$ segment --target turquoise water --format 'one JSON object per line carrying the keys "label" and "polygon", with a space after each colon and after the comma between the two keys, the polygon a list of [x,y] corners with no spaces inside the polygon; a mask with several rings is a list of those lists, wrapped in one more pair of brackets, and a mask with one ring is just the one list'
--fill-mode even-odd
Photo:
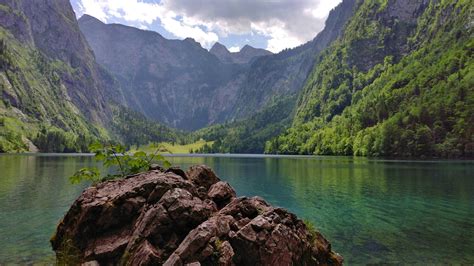
{"label": "turquoise water", "polygon": [[[331,242],[334,249],[343,255],[347,264],[374,263],[463,263],[474,264],[474,161],[400,161],[342,157],[263,157],[257,156],[199,157],[172,157],[172,163],[185,167],[194,164],[207,164],[234,187],[239,195],[260,196],[275,205],[287,208],[301,217],[311,220],[316,226]],[[71,186],[66,178],[79,168],[95,164],[90,156],[62,156],[0,155],[0,264],[11,263],[54,262],[54,256],[49,245],[49,239],[55,229],[55,225],[85,186]]]}

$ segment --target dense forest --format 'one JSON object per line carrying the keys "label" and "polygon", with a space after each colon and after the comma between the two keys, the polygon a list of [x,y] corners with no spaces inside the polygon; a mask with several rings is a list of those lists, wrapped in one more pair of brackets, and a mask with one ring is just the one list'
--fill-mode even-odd
{"label": "dense forest", "polygon": [[295,101],[294,96],[277,100],[262,110],[253,115],[249,118],[221,125],[216,125],[197,131],[194,135],[195,140],[201,138],[208,141],[215,141],[211,146],[207,145],[200,149],[195,151],[197,153],[263,153],[265,148],[265,142],[277,136],[290,126],[291,120],[291,114]]}
{"label": "dense forest", "polygon": [[343,37],[321,55],[299,99],[292,127],[283,134],[266,143],[265,152],[269,153],[416,157],[472,157],[474,153],[474,80],[472,5],[471,1],[431,1],[415,22],[387,19],[387,1],[363,1],[357,13],[347,26]]}

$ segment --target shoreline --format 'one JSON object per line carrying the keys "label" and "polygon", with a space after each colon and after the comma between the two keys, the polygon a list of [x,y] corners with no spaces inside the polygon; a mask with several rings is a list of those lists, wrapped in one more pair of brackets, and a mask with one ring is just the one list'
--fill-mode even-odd
{"label": "shoreline", "polygon": [[[247,158],[251,159],[266,158],[277,158],[300,159],[313,159],[328,160],[335,159],[364,160],[374,162],[408,162],[431,163],[444,163],[442,162],[451,163],[456,162],[463,163],[467,162],[470,163],[474,163],[474,158],[455,158],[451,159],[443,158],[394,158],[370,157],[355,156],[327,155],[294,155],[272,154],[226,154],[220,153],[204,154],[192,153],[194,154],[186,153],[171,154],[169,153],[160,153],[166,157],[197,157],[220,158]],[[27,152],[23,153],[0,153],[0,156],[27,156],[50,157],[93,157],[94,153],[40,153]]]}

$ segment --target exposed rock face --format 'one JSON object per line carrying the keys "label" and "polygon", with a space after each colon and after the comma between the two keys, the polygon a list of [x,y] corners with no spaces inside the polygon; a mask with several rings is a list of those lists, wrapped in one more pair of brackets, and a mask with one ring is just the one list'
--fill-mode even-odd
{"label": "exposed rock face", "polygon": [[71,260],[82,263],[105,265],[118,264],[139,265],[295,265],[342,264],[342,257],[331,251],[331,245],[321,234],[309,231],[303,222],[294,215],[283,209],[273,207],[260,198],[236,198],[235,192],[230,185],[219,180],[212,170],[205,166],[195,166],[190,168],[183,177],[172,172],[165,173],[159,170],[154,170],[121,180],[104,182],[89,188],[76,200],[57,228],[56,235],[50,240],[59,261],[67,262]]}
{"label": "exposed rock face", "polygon": [[245,46],[237,53],[231,53],[222,45],[217,42],[209,52],[192,39],[180,40],[168,40],[155,32],[147,31],[116,24],[106,24],[86,14],[78,20],[81,29],[95,53],[98,62],[115,76],[120,83],[124,97],[121,103],[146,115],[147,117],[181,129],[191,130],[198,129],[214,124],[246,118],[265,108],[276,99],[296,95],[300,91],[320,52],[327,47],[341,35],[343,27],[352,15],[356,0],[345,0],[330,13],[325,29],[319,33],[315,39],[297,48],[285,50],[277,54],[272,54],[266,50]]}
{"label": "exposed rock face", "polygon": [[[39,51],[43,54],[42,64],[29,63],[33,69],[39,69],[46,78],[49,72],[43,69],[53,69],[56,73],[56,81],[44,85],[49,87],[47,93],[58,87],[65,90],[59,101],[68,103],[59,108],[69,108],[71,101],[89,120],[106,124],[111,115],[107,102],[118,95],[118,91],[114,88],[119,85],[106,71],[95,62],[94,54],[80,30],[69,0],[40,0],[36,1],[18,0],[0,0],[0,28],[9,32],[28,49]],[[30,87],[26,82],[14,89],[16,94],[21,97],[21,102],[30,102],[35,100],[26,100],[33,94],[29,91],[37,90],[44,81],[35,81]],[[15,70],[23,66],[17,66],[19,61],[16,57],[9,67]],[[38,117],[48,106],[40,107],[33,114]],[[46,66],[55,59],[55,65],[63,64],[62,68]],[[56,95],[42,95],[42,97],[49,99]],[[19,89],[26,89],[28,93],[20,92]],[[23,105],[18,104],[17,108],[22,109]],[[59,122],[56,126],[64,128]],[[57,111],[50,116],[57,116]],[[25,80],[31,77],[30,73]]]}
{"label": "exposed rock face", "polygon": [[363,17],[366,21],[372,19],[372,23],[378,23],[380,28],[384,28],[384,31],[389,33],[381,32],[372,36],[367,36],[353,42],[350,46],[350,52],[349,62],[351,66],[355,66],[364,72],[368,71],[378,64],[383,62],[387,56],[393,56],[396,63],[405,55],[410,52],[408,41],[409,36],[416,30],[418,18],[424,13],[430,2],[429,0],[390,0],[387,4],[386,8],[374,17],[367,16]]}
{"label": "exposed rock face", "polygon": [[117,78],[121,85],[122,92],[125,96],[120,103],[142,113],[151,119],[166,123],[171,126],[183,129],[192,130],[206,126],[209,122],[209,108],[217,103],[213,96],[221,93],[220,88],[226,85],[229,80],[243,69],[241,65],[225,64],[190,37],[184,40],[168,40],[156,32],[140,30],[135,28],[116,24],[105,24],[91,16],[85,15],[78,20],[81,29],[95,53],[98,62]]}

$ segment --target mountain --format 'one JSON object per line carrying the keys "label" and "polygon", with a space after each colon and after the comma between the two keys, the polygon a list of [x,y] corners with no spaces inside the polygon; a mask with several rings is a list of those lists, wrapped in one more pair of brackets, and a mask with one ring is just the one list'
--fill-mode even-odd
{"label": "mountain", "polygon": [[395,1],[365,0],[359,5],[355,14],[346,25],[341,38],[318,56],[316,63],[298,99],[292,126],[287,132],[267,143],[267,152],[274,153],[418,157],[474,157],[474,80],[472,76],[474,63],[472,55],[473,41],[472,6],[469,1],[455,1],[401,0]]}
{"label": "mountain", "polygon": [[223,63],[192,39],[178,40],[167,40],[157,33],[117,24],[105,24],[90,16],[84,15],[79,20],[79,24],[88,41],[96,54],[97,61],[117,77],[122,87],[125,97],[122,102],[131,108],[144,114],[149,118],[166,123],[171,126],[190,130],[204,126],[209,123],[209,108],[216,100],[212,95],[219,95],[218,89],[224,86],[242,67]]}
{"label": "mountain", "polygon": [[225,117],[227,120],[243,119],[252,115],[256,112],[263,110],[265,106],[273,104],[280,99],[297,95],[302,88],[311,70],[314,66],[315,60],[320,53],[341,35],[346,22],[353,16],[357,0],[345,0],[330,12],[326,21],[324,29],[311,41],[303,45],[293,49],[287,49],[277,54],[258,58],[252,64],[249,70],[242,75],[235,78],[234,83],[239,84],[235,99],[229,112],[232,116]]}
{"label": "mountain", "polygon": [[320,52],[341,36],[345,25],[354,14],[356,7],[356,0],[345,0],[330,12],[325,27],[312,41],[294,49],[289,49],[277,54],[259,58],[252,63],[250,69],[244,73],[244,77],[237,93],[236,102],[232,105],[234,109],[234,118],[225,124],[212,126],[198,131],[196,135],[215,143],[210,147],[205,147],[200,152],[239,153],[263,153],[265,149],[265,142],[284,132],[291,124],[297,97]]}
{"label": "mountain", "polygon": [[253,115],[267,106],[272,105],[279,99],[293,96],[298,93],[312,68],[318,53],[337,38],[344,24],[352,14],[356,0],[350,0],[343,3],[330,14],[326,29],[313,40],[298,48],[286,50],[277,54],[271,54],[267,51],[246,46],[239,53],[231,53],[222,45],[218,43],[208,52],[192,39],[181,40],[167,40],[157,33],[117,24],[105,24],[91,16],[85,15],[79,19],[80,28],[94,51],[98,62],[115,76],[120,83],[124,97],[122,103],[152,119],[180,129],[194,130],[218,123],[241,120]]}
{"label": "mountain", "polygon": [[[121,128],[111,128],[115,121],[124,121],[115,116],[120,108],[113,104],[114,99],[122,98],[118,82],[102,67],[96,63],[94,55],[86,40],[80,30],[73,10],[68,0],[40,0],[36,1],[20,0],[0,0],[0,92],[2,96],[0,103],[0,152],[36,150],[38,148],[42,151],[86,151],[89,143],[95,139],[121,139],[125,131]],[[142,121],[141,126],[149,123],[139,119],[140,114],[132,115],[134,121]],[[129,134],[140,130],[137,128]]]}
{"label": "mountain", "polygon": [[[426,0],[345,0],[329,14],[325,28],[311,41],[301,46],[274,54],[247,46],[237,53],[231,53],[218,42],[209,52],[193,39],[169,40],[156,33],[116,24],[105,24],[85,14],[78,22],[68,0],[0,0],[0,152],[33,150],[37,148],[43,151],[86,151],[88,143],[97,139],[139,144],[156,141],[184,141],[198,138],[213,141],[214,145],[203,147],[202,152],[229,152],[348,155],[412,157],[444,157],[469,158],[474,156],[474,81],[472,6],[469,1],[455,0],[434,1]],[[202,129],[190,135],[164,126],[158,122],[188,130]]]}
{"label": "mountain", "polygon": [[231,52],[223,45],[218,42],[216,42],[210,50],[210,53],[215,55],[219,60],[225,63],[232,64],[246,64],[250,62],[254,59],[258,57],[274,54],[264,49],[260,49],[252,47],[253,46],[246,45],[238,52]]}
{"label": "mountain", "polygon": [[[41,126],[55,129],[59,132],[69,132],[66,137],[71,138],[79,136],[83,138],[101,135],[100,130],[107,122],[107,118],[111,116],[111,111],[106,104],[106,92],[112,89],[114,81],[94,60],[94,55],[80,31],[68,0],[54,1],[18,1],[0,0],[0,80],[2,99],[0,103],[1,120],[3,125],[0,150],[27,149],[26,144],[35,137],[31,132],[37,132]],[[21,135],[26,132],[27,136]]]}

